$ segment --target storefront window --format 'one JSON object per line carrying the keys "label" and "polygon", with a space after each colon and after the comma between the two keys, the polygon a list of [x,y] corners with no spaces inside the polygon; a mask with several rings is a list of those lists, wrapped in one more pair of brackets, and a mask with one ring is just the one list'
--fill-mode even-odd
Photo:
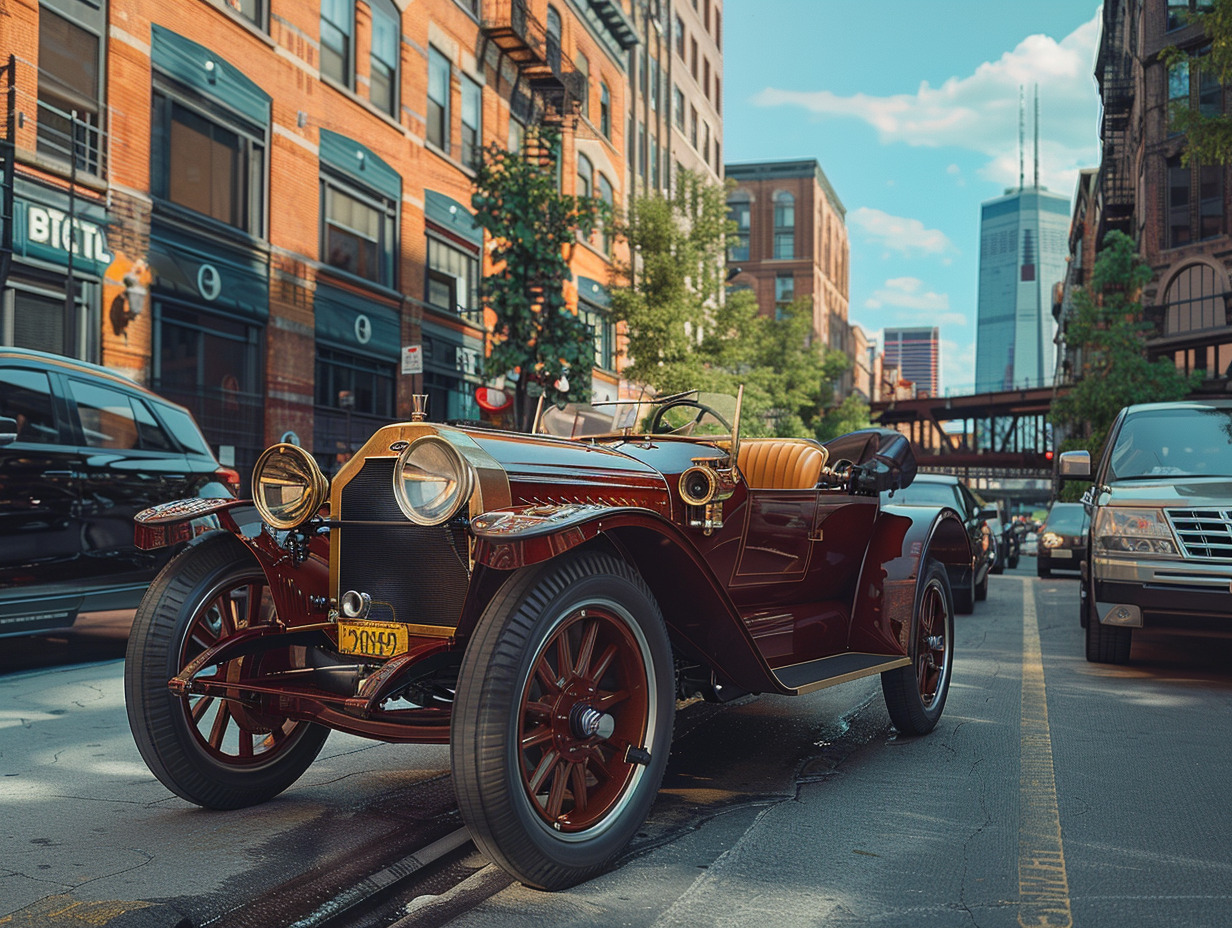
{"label": "storefront window", "polygon": [[331,175],[323,175],[322,180],[324,206],[322,222],[322,260],[331,266],[387,287],[395,287],[395,268],[397,204],[372,192],[362,193]]}

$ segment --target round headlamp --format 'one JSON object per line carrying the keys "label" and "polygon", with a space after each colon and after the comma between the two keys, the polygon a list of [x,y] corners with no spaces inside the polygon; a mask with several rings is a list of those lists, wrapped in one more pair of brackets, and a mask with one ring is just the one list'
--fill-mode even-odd
{"label": "round headlamp", "polygon": [[274,529],[291,529],[311,519],[326,501],[328,496],[328,483],[312,456],[300,446],[283,443],[268,448],[258,460],[254,468],[252,480],[255,504],[263,520]]}
{"label": "round headlamp", "polygon": [[414,441],[401,452],[396,462],[393,477],[394,496],[402,512],[415,524],[425,526],[439,525],[451,519],[469,501],[474,484],[474,473],[470,465],[448,441],[437,436],[425,436]]}
{"label": "round headlamp", "polygon": [[708,504],[714,497],[717,491],[717,481],[714,473],[710,468],[702,466],[692,466],[682,473],[678,485],[681,496],[685,503],[692,506],[703,506]]}

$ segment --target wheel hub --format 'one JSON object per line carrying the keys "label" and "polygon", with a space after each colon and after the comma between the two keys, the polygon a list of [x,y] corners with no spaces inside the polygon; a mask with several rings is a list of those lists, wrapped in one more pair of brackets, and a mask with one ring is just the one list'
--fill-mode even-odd
{"label": "wheel hub", "polygon": [[575,737],[582,740],[597,736],[604,740],[610,738],[615,728],[615,721],[611,715],[599,711],[584,703],[576,703],[571,711],[570,716],[570,728]]}

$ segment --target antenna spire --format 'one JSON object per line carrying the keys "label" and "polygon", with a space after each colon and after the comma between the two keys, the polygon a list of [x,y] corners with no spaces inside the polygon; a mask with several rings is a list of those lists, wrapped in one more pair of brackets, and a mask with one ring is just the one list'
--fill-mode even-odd
{"label": "antenna spire", "polygon": [[1024,137],[1025,133],[1024,96],[1024,86],[1020,84],[1019,115],[1019,190],[1024,189]]}
{"label": "antenna spire", "polygon": [[1037,191],[1040,187],[1039,176],[1039,93],[1038,82],[1034,86],[1034,186]]}

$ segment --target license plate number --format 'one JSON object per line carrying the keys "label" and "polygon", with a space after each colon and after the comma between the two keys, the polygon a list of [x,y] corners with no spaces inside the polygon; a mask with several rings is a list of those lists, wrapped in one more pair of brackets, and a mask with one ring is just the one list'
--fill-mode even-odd
{"label": "license plate number", "polygon": [[1049,555],[1053,558],[1072,558],[1072,551],[1067,549],[1053,549]]}
{"label": "license plate number", "polygon": [[401,624],[370,621],[361,621],[339,620],[337,624],[339,650],[344,654],[348,654],[380,658],[390,658],[406,652],[409,647],[409,635],[407,627]]}

